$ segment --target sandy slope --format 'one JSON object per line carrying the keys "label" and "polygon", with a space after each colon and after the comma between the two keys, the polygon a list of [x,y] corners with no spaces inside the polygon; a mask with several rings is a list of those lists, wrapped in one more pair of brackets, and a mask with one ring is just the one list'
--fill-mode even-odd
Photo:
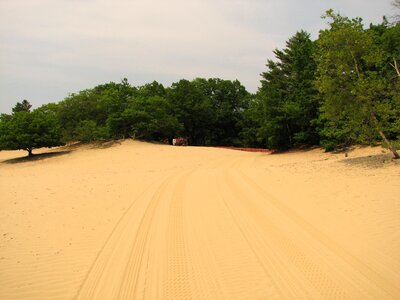
{"label": "sandy slope", "polygon": [[377,148],[356,150],[345,159],[343,154],[327,154],[319,150],[271,155],[210,148],[174,147],[126,141],[121,145],[100,149],[86,147],[73,149],[71,153],[29,161],[9,160],[26,154],[18,152],[0,152],[0,299],[300,299],[400,299],[400,164],[392,162]]}

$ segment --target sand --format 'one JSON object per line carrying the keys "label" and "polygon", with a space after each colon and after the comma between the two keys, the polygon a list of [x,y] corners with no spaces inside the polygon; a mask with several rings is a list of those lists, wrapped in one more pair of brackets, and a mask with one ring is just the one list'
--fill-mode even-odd
{"label": "sand", "polygon": [[276,154],[254,153],[205,147],[176,147],[129,141],[120,144],[39,150],[35,154],[58,150],[57,154],[37,156],[33,161],[21,159],[26,151],[0,151],[0,299],[391,299],[400,299],[400,164],[391,160],[381,147],[355,149],[346,159],[344,154],[325,153],[320,149]]}

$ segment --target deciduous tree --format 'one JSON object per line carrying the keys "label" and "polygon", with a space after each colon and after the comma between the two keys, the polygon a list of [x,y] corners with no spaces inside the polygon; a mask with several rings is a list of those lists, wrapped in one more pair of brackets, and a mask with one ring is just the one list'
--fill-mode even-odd
{"label": "deciduous tree", "polygon": [[30,157],[34,148],[51,147],[62,145],[60,125],[58,120],[54,115],[45,113],[39,110],[35,110],[31,112],[23,111],[15,112],[12,116],[8,115],[2,115],[0,118],[0,150],[16,150],[20,149],[28,151]]}
{"label": "deciduous tree", "polygon": [[329,20],[330,28],[320,32],[318,43],[318,50],[315,56],[318,66],[318,77],[316,83],[323,98],[321,109],[321,119],[324,124],[321,133],[324,139],[322,142],[325,147],[332,148],[341,143],[347,144],[355,142],[371,142],[374,138],[375,133],[378,133],[393,152],[394,157],[398,158],[399,156],[386,137],[383,131],[389,119],[391,108],[391,95],[388,90],[388,78],[383,77],[380,67],[384,58],[384,53],[376,42],[372,31],[364,29],[361,18],[350,19],[328,10],[325,17]]}

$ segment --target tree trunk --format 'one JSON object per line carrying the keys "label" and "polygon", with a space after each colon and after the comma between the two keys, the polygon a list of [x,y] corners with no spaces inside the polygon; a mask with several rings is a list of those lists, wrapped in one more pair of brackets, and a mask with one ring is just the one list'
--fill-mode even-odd
{"label": "tree trunk", "polygon": [[359,69],[357,60],[353,52],[351,52],[352,57],[354,62],[356,72],[358,77],[360,77],[360,71]]}
{"label": "tree trunk", "polygon": [[292,140],[292,136],[290,128],[288,123],[286,123],[286,125],[288,132],[289,139],[290,149],[293,145]]}
{"label": "tree trunk", "polygon": [[385,142],[388,148],[393,154],[393,159],[400,159],[400,157],[396,150],[392,145],[387,139],[383,132],[382,131],[379,127],[379,124],[374,112],[371,112],[371,116],[376,126],[376,128],[379,133],[379,134],[384,142]]}
{"label": "tree trunk", "polygon": [[32,150],[34,149],[30,148],[29,148],[25,150],[29,151],[28,152],[28,156],[32,156],[33,155]]}
{"label": "tree trunk", "polygon": [[379,130],[378,131],[379,133],[382,138],[387,145],[389,149],[390,149],[393,154],[393,158],[396,159],[400,159],[400,157],[396,150],[392,145],[387,139],[383,132]]}
{"label": "tree trunk", "polygon": [[391,65],[395,70],[398,76],[399,78],[400,76],[400,72],[399,68],[397,64],[397,62],[395,58],[393,58],[394,64],[391,64]]}

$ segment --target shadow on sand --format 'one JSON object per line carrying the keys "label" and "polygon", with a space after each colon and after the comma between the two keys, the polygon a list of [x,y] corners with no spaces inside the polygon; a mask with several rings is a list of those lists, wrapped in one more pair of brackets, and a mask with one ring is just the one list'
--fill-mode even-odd
{"label": "shadow on sand", "polygon": [[271,149],[270,152],[271,150],[270,154],[275,156],[288,154],[289,153],[305,153],[310,152],[316,149],[321,149],[321,147],[317,146],[300,146],[295,148],[289,149]]}
{"label": "shadow on sand", "polygon": [[79,149],[79,148],[94,149],[103,149],[110,148],[116,145],[121,145],[121,144],[123,140],[105,140],[103,141],[82,142],[73,142],[63,146],[63,149],[65,149],[69,151],[73,151]]}
{"label": "shadow on sand", "polygon": [[92,142],[91,144],[93,149],[103,149],[110,148],[116,145],[121,145],[122,140],[113,140],[109,141],[104,141]]}
{"label": "shadow on sand", "polygon": [[386,154],[382,154],[372,155],[361,157],[352,158],[348,158],[341,160],[341,162],[347,165],[354,166],[370,168],[379,168],[391,165],[400,165],[400,160],[396,160],[392,159],[392,155],[387,153]]}
{"label": "shadow on sand", "polygon": [[27,156],[10,159],[2,161],[1,163],[9,164],[13,164],[29,162],[40,160],[42,160],[50,158],[64,155],[68,154],[72,152],[71,150],[66,150],[62,151],[50,152],[38,154],[34,154],[31,156]]}

